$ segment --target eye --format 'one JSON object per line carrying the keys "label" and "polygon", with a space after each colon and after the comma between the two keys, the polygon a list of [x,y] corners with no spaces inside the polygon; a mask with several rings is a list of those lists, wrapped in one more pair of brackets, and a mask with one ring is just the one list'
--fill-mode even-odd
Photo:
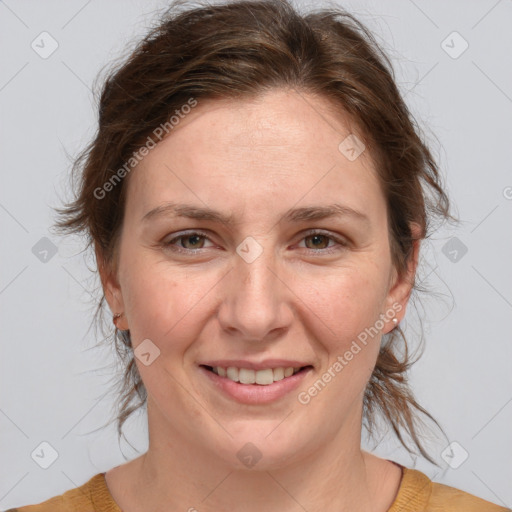
{"label": "eye", "polygon": [[164,246],[174,250],[181,251],[193,251],[209,247],[211,246],[205,246],[205,242],[211,242],[208,237],[204,234],[199,232],[190,232],[188,233],[184,233],[174,237],[172,239],[163,242]]}
{"label": "eye", "polygon": [[332,240],[325,235],[321,234],[313,234],[305,237],[305,246],[310,249],[323,249],[327,248]]}
{"label": "eye", "polygon": [[[304,236],[299,243],[299,247],[307,249],[314,253],[327,254],[341,250],[349,244],[345,240],[332,234],[319,231],[311,231]],[[169,239],[162,242],[163,246],[168,249],[176,252],[191,253],[198,252],[202,249],[207,249],[215,246],[205,233],[193,231],[191,232],[178,234]]]}
{"label": "eye", "polygon": [[318,231],[314,231],[309,233],[303,238],[299,244],[300,247],[304,247],[311,250],[326,253],[330,253],[344,248],[349,244],[341,238],[333,236],[334,235]]}

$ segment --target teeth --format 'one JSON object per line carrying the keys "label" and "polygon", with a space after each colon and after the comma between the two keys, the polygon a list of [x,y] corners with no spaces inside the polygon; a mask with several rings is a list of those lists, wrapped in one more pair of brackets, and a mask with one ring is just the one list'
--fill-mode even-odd
{"label": "teeth", "polygon": [[277,368],[273,370],[273,377],[274,381],[278,381],[283,379],[284,377],[284,372],[285,374],[284,368]]}
{"label": "teeth", "polygon": [[[239,382],[239,372],[238,368],[232,367],[228,367],[226,376],[231,380],[232,380],[235,382]],[[218,372],[218,368],[217,366],[217,370]]]}
{"label": "teeth", "polygon": [[274,382],[273,371],[272,369],[267,369],[263,370],[260,370],[256,372],[255,373],[255,380],[257,384],[264,385],[268,385],[273,383]]}
{"label": "teeth", "polygon": [[287,367],[272,368],[255,371],[251,369],[231,367],[226,368],[220,367],[212,368],[213,372],[220,376],[225,377],[235,382],[239,382],[243,384],[251,384],[268,385],[281,380],[284,378],[289,377],[298,372],[301,368]]}
{"label": "teeth", "polygon": [[241,368],[243,369],[239,369],[239,379],[240,383],[245,384],[254,384],[256,380],[256,378],[255,371],[250,369],[245,369]]}

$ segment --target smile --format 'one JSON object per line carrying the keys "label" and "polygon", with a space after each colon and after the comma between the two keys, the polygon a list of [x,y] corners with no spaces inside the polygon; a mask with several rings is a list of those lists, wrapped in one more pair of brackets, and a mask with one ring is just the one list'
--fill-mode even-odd
{"label": "smile", "polygon": [[199,365],[200,369],[216,389],[238,402],[246,404],[263,404],[272,402],[285,396],[298,387],[309,372],[314,369],[311,365],[300,367],[283,367],[267,368],[255,370],[246,368]]}
{"label": "smile", "polygon": [[226,368],[218,366],[219,367],[206,367],[221,377],[225,377],[235,382],[239,382],[243,384],[249,384],[268,385],[293,375],[301,370],[301,367],[285,367],[271,368],[259,370],[255,370],[246,368],[228,367]]}

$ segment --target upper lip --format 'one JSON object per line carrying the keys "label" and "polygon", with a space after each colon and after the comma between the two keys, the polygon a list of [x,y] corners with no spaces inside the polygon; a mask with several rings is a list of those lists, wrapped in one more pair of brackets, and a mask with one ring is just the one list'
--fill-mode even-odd
{"label": "upper lip", "polygon": [[258,362],[253,362],[240,359],[235,360],[213,360],[200,363],[201,366],[220,367],[227,368],[232,367],[256,370],[293,367],[298,368],[309,366],[313,366],[308,363],[300,362],[295,360],[275,359],[269,359]]}

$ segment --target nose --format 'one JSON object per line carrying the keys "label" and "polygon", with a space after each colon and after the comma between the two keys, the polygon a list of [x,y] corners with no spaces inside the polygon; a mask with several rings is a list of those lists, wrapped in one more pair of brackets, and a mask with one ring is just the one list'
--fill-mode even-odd
{"label": "nose", "polygon": [[224,331],[233,337],[248,341],[270,341],[284,334],[291,326],[294,316],[292,306],[293,294],[285,281],[276,269],[275,260],[268,255],[267,249],[256,260],[248,263],[236,254],[233,270],[227,276],[228,280],[224,284],[222,302],[218,311],[219,323]]}

